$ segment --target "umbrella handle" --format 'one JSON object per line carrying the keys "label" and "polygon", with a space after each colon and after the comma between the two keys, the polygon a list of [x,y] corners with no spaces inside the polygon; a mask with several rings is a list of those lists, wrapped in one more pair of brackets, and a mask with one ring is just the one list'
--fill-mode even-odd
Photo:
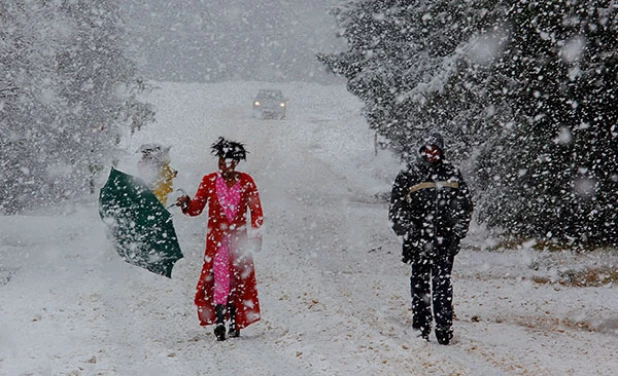
{"label": "umbrella handle", "polygon": [[[168,210],[174,207],[175,206],[176,206],[175,202],[174,204],[172,204],[166,207],[167,211]],[[187,195],[187,193],[182,189],[180,188],[175,191],[180,191],[183,195]]]}
{"label": "umbrella handle", "polygon": [[[184,196],[187,196],[191,197],[186,193],[186,191],[181,188],[176,189],[177,192],[181,192],[182,196],[180,197]],[[183,208],[184,210],[184,207]]]}

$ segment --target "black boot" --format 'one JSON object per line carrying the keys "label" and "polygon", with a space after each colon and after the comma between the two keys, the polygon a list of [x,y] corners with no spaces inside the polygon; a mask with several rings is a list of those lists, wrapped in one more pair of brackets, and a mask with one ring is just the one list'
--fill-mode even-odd
{"label": "black boot", "polygon": [[217,341],[222,341],[226,339],[225,334],[225,306],[220,304],[215,305],[216,321],[216,325],[214,331]]}
{"label": "black boot", "polygon": [[413,325],[413,330],[416,332],[417,336],[427,341],[429,341],[429,336],[431,331],[431,327],[429,326],[417,326]]}
{"label": "black boot", "polygon": [[230,337],[236,338],[240,336],[240,330],[236,328],[236,308],[233,304],[229,304],[228,307],[230,315],[230,324],[228,334],[229,338]]}
{"label": "black boot", "polygon": [[439,343],[443,345],[448,345],[450,342],[453,336],[453,330],[450,328],[440,328],[436,327],[435,332],[436,337],[438,342]]}

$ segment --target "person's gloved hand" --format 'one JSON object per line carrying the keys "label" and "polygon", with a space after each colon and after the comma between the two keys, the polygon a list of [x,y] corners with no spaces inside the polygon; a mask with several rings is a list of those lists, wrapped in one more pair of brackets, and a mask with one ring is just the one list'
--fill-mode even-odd
{"label": "person's gloved hand", "polygon": [[391,222],[391,226],[393,230],[397,236],[402,236],[407,235],[410,229],[410,226],[403,223],[399,221],[395,222]]}
{"label": "person's gloved hand", "polygon": [[413,262],[414,256],[414,250],[412,246],[407,242],[405,242],[402,249],[402,262],[407,264],[411,264]]}
{"label": "person's gloved hand", "polygon": [[178,206],[182,208],[183,210],[187,208],[189,204],[190,200],[190,197],[186,195],[185,195],[178,197],[176,201],[176,206]]}
{"label": "person's gloved hand", "polygon": [[261,236],[256,236],[251,240],[252,242],[253,247],[252,247],[254,252],[257,253],[261,251],[263,241]]}
{"label": "person's gloved hand", "polygon": [[460,239],[455,237],[454,237],[450,239],[449,239],[445,245],[445,248],[447,252],[450,256],[455,256],[459,253],[460,249]]}

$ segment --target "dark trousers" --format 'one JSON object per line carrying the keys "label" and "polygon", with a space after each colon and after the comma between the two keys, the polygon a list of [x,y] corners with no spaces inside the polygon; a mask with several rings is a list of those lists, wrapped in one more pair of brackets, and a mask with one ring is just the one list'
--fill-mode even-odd
{"label": "dark trousers", "polygon": [[451,280],[451,273],[453,265],[454,257],[446,254],[443,250],[434,250],[438,252],[416,254],[413,258],[412,264],[411,287],[413,322],[413,328],[427,333],[431,330],[432,314],[431,305],[433,302],[433,312],[435,317],[436,327],[442,329],[450,329],[452,325],[453,313],[452,302],[453,294]]}

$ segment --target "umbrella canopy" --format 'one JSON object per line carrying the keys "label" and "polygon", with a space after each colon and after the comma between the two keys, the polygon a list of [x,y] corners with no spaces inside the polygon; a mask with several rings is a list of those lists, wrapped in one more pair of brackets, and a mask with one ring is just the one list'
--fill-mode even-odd
{"label": "umbrella canopy", "polygon": [[142,179],[124,173],[112,168],[108,180],[100,192],[99,203],[99,212],[102,219],[108,226],[111,237],[115,244],[117,252],[129,263],[170,278],[174,263],[183,257],[173,225],[171,215],[155,196]]}

